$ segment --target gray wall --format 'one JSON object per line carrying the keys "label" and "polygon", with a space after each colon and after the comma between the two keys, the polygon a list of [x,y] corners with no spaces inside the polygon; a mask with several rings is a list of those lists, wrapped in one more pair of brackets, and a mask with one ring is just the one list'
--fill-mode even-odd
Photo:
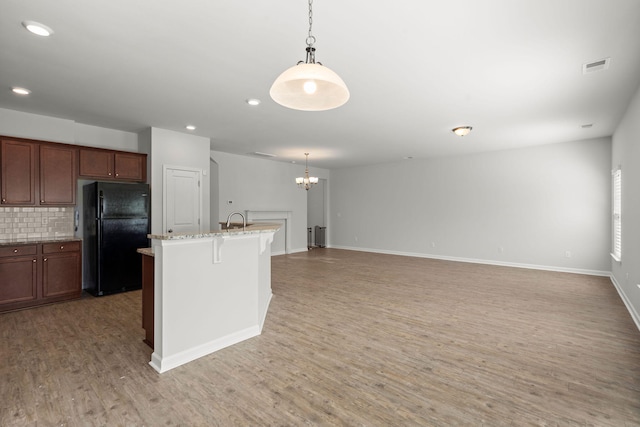
{"label": "gray wall", "polygon": [[186,167],[202,171],[201,229],[206,232],[210,230],[210,186],[209,171],[210,167],[209,154],[209,148],[210,142],[209,138],[156,128],[150,128],[140,133],[140,143],[143,152],[147,152],[151,166],[148,170],[148,179],[151,184],[152,200],[152,207],[151,230],[152,234],[164,234],[163,225],[163,210],[164,190],[163,185],[164,173],[163,166]]}
{"label": "gray wall", "polygon": [[552,269],[605,275],[609,271],[611,142],[609,138],[603,138],[473,155],[423,160],[415,159],[397,163],[331,171],[331,246],[381,252]]}
{"label": "gray wall", "polygon": [[621,262],[617,262],[611,259],[612,278],[633,318],[640,329],[640,186],[640,89],[636,94],[627,110],[623,119],[617,128],[613,136],[612,160],[610,166],[612,170],[620,165],[622,169],[622,253]]}
{"label": "gray wall", "polygon": [[[220,221],[224,221],[231,212],[248,210],[263,211],[292,211],[292,217],[291,252],[307,251],[307,199],[306,191],[298,188],[295,183],[295,178],[304,174],[304,166],[300,164],[292,164],[213,151],[210,156],[218,165],[220,199],[219,210]],[[310,173],[321,178],[328,178],[329,170],[311,168]],[[227,203],[232,200],[232,204]]]}

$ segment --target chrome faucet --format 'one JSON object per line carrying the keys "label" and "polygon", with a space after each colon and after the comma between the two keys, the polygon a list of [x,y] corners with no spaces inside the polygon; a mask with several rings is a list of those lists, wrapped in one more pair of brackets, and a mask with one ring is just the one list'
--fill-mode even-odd
{"label": "chrome faucet", "polygon": [[233,212],[227,217],[226,227],[228,231],[230,225],[231,219],[232,216],[236,214],[241,216],[242,217],[243,225],[243,231],[246,231],[246,223],[245,216],[240,212]]}

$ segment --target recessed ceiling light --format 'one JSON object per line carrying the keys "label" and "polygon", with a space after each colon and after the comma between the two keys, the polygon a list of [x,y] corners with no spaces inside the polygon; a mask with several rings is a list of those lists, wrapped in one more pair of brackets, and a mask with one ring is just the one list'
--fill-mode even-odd
{"label": "recessed ceiling light", "polygon": [[45,25],[37,22],[31,21],[23,21],[22,24],[26,29],[32,33],[43,37],[47,37],[53,34],[53,30]]}
{"label": "recessed ceiling light", "polygon": [[31,91],[25,88],[19,87],[13,87],[12,90],[15,94],[22,95],[27,95],[31,94]]}
{"label": "recessed ceiling light", "polygon": [[247,104],[251,105],[252,106],[256,106],[260,104],[262,102],[258,99],[254,98],[251,98],[246,100]]}
{"label": "recessed ceiling light", "polygon": [[472,127],[470,126],[460,126],[462,127],[457,127],[452,129],[453,132],[457,135],[462,137],[468,135],[472,129]]}
{"label": "recessed ceiling light", "polygon": [[196,129],[196,126],[192,125],[188,125],[184,127],[187,128],[185,129],[192,131]]}

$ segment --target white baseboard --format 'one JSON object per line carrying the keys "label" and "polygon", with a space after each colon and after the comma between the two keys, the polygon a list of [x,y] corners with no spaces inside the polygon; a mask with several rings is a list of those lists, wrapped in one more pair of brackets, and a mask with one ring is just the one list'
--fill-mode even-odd
{"label": "white baseboard", "polygon": [[606,271],[579,269],[551,266],[507,262],[492,260],[477,259],[454,257],[429,254],[385,250],[343,246],[330,246],[332,248],[356,251],[405,256],[451,261],[471,263],[511,267],[540,270],[562,272],[596,276],[611,277],[611,271]]}
{"label": "white baseboard", "polygon": [[260,334],[260,327],[256,325],[237,332],[198,346],[188,349],[167,357],[161,357],[154,351],[149,363],[157,372],[162,373],[166,372],[172,369],[219,350],[256,336]]}
{"label": "white baseboard", "polygon": [[640,330],[640,316],[633,306],[625,293],[623,288],[619,284],[612,273],[610,276],[611,281],[616,289],[638,329]]}
{"label": "white baseboard", "polygon": [[270,304],[271,301],[273,297],[272,291],[269,295],[268,301],[266,303],[264,308],[263,306],[261,313],[259,313],[261,318],[260,320],[259,327],[260,332],[261,334],[264,325]]}

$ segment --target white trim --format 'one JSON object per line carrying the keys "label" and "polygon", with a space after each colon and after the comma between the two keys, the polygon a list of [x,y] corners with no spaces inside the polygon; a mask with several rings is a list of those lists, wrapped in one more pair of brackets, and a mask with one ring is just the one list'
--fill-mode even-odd
{"label": "white trim", "polygon": [[634,322],[637,328],[640,330],[640,316],[624,292],[623,288],[619,285],[615,278],[613,274],[611,274],[610,279],[613,284],[626,307]]}
{"label": "white trim", "polygon": [[615,261],[619,263],[621,263],[621,259],[617,257],[614,253],[610,253],[611,258]]}
{"label": "white trim", "polygon": [[[288,254],[292,253],[291,248],[292,224],[292,211],[269,211],[245,210],[246,222],[255,221],[262,221],[277,220],[284,221],[285,245],[285,250],[284,254]],[[272,253],[272,255],[277,255],[281,253]]]}
{"label": "white trim", "polygon": [[260,318],[259,328],[261,334],[264,325],[270,304],[271,301],[273,297],[273,293],[271,291],[269,294],[268,300],[261,314],[261,320]]}
{"label": "white trim", "polygon": [[385,254],[405,256],[452,261],[501,266],[559,272],[582,274],[596,276],[610,277],[611,271],[590,270],[538,265],[517,263],[505,262],[490,260],[465,258],[444,256],[420,253],[416,253],[363,248],[342,246],[331,246],[331,248]]}
{"label": "white trim", "polygon": [[149,364],[158,372],[162,373],[222,349],[253,337],[260,335],[260,327],[256,325],[245,329],[225,336],[192,348],[183,351],[168,357],[161,358],[155,351],[152,355]]}

